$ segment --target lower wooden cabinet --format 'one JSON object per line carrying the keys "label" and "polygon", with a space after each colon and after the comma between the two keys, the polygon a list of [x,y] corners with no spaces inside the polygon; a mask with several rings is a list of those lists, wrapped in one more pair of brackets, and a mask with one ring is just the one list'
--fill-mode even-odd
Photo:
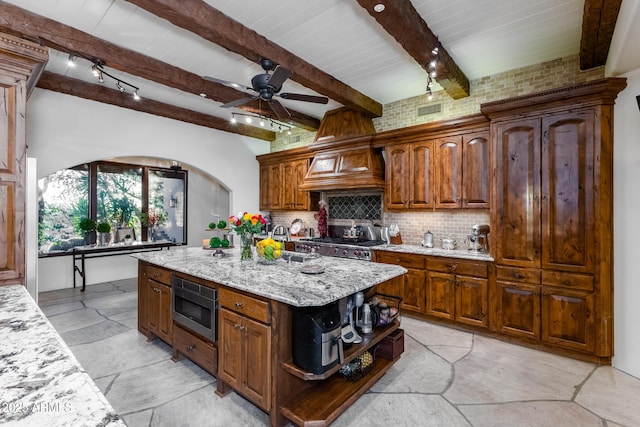
{"label": "lower wooden cabinet", "polygon": [[543,288],[541,311],[542,315],[541,330],[541,337],[543,341],[567,348],[590,352],[594,350],[595,335],[594,306],[593,294],[585,292],[563,290],[551,288]]}
{"label": "lower wooden cabinet", "polygon": [[271,328],[269,324],[271,320],[271,310],[270,303],[251,296],[226,289],[220,289],[219,296],[220,307],[218,317],[218,352],[219,356],[218,375],[218,394],[226,394],[228,387],[233,388],[265,411],[270,410],[272,396],[271,391],[272,378],[271,373]]}
{"label": "lower wooden cabinet", "polygon": [[140,263],[138,281],[138,307],[139,311],[138,318],[138,329],[150,339],[157,337],[169,344],[172,343],[173,335],[172,312],[170,277],[169,271],[150,266]]}
{"label": "lower wooden cabinet", "polygon": [[173,356],[172,358],[175,362],[184,356],[191,360],[208,372],[215,376],[217,369],[217,349],[214,343],[203,339],[190,331],[176,325],[173,329]]}
{"label": "lower wooden cabinet", "polygon": [[496,281],[496,323],[497,331],[509,335],[539,339],[540,335],[540,287],[536,285],[499,281]]}
{"label": "lower wooden cabinet", "polygon": [[[447,259],[434,259],[428,258],[427,263],[428,269],[427,280],[426,314],[441,318],[452,320],[461,323],[485,328],[489,328],[488,303],[488,292],[489,286],[487,265],[483,263],[478,263]],[[457,274],[459,272],[476,275]]]}
{"label": "lower wooden cabinet", "polygon": [[407,268],[408,272],[402,277],[397,280],[392,281],[383,288],[381,288],[381,292],[402,297],[401,309],[421,313],[425,313],[425,296],[426,282],[425,257],[420,255],[382,251],[375,251],[375,261],[389,264],[400,265]]}

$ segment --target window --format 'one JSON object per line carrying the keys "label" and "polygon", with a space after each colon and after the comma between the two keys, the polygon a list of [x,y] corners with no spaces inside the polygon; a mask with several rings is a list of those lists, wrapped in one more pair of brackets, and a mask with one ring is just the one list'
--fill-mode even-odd
{"label": "window", "polygon": [[[120,244],[128,234],[136,241],[149,240],[153,236],[158,240],[166,240],[186,245],[187,238],[186,215],[187,172],[177,168],[169,169],[111,162],[95,162],[59,171],[39,181],[40,198],[39,203],[39,250],[41,255],[64,252],[75,246],[95,243],[95,234],[84,234],[80,227],[81,219],[90,218],[99,223],[106,222],[111,225],[111,244]],[[162,218],[153,228],[145,220],[150,217]]]}

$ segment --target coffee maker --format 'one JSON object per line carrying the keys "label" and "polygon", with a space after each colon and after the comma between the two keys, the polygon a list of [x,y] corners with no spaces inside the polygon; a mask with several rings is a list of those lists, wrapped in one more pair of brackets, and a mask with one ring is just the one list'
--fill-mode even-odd
{"label": "coffee maker", "polygon": [[490,230],[490,226],[486,224],[477,224],[472,226],[471,234],[467,235],[465,242],[469,248],[470,251],[475,252],[488,252],[489,248],[488,235]]}
{"label": "coffee maker", "polygon": [[344,362],[343,343],[341,336],[342,325],[340,311],[337,302],[320,307],[311,307],[297,308],[293,309],[292,328],[293,362],[299,367],[315,374],[321,374],[338,364]]}

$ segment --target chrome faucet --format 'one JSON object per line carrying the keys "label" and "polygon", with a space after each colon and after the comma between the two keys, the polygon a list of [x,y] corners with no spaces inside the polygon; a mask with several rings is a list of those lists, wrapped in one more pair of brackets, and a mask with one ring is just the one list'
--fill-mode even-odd
{"label": "chrome faucet", "polygon": [[274,227],[272,231],[272,235],[275,240],[281,240],[276,238],[276,235],[280,236],[284,236],[283,240],[288,241],[290,240],[290,236],[289,229],[283,225],[280,224],[275,226]]}

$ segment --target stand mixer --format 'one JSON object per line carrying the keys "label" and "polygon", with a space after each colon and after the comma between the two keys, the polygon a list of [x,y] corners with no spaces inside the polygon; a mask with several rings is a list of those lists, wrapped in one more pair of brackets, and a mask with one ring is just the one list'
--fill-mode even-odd
{"label": "stand mixer", "polygon": [[491,227],[487,224],[477,224],[472,226],[471,234],[467,235],[465,242],[469,248],[470,251],[477,252],[488,252],[489,248],[488,235]]}

